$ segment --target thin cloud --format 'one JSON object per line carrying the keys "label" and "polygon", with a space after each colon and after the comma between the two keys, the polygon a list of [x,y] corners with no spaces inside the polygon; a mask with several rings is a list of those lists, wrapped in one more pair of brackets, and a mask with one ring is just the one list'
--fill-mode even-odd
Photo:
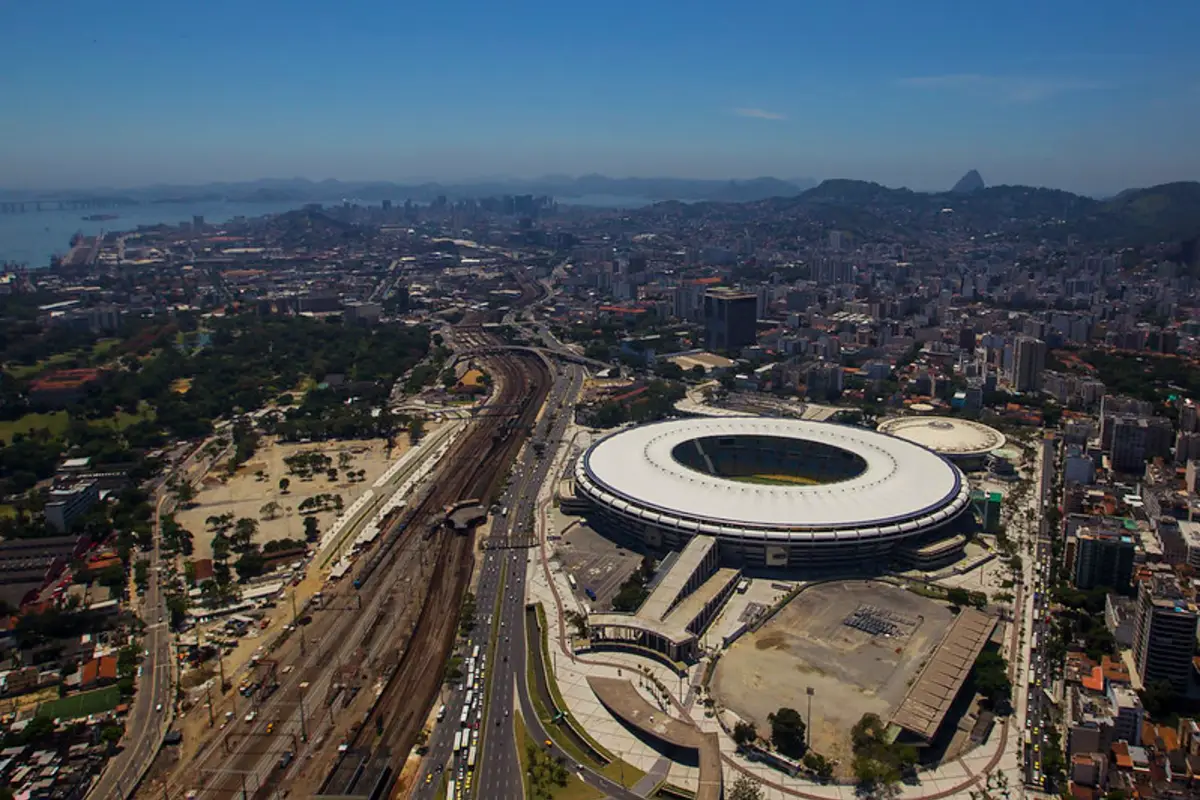
{"label": "thin cloud", "polygon": [[787,117],[783,114],[758,108],[737,108],[732,110],[735,115],[743,117],[767,120],[783,120]]}
{"label": "thin cloud", "polygon": [[911,88],[929,90],[955,91],[989,97],[1009,102],[1028,103],[1044,100],[1067,93],[1102,89],[1107,88],[1107,84],[1095,81],[1065,78],[991,76],[977,73],[956,73],[950,74],[904,78],[900,80],[900,85]]}

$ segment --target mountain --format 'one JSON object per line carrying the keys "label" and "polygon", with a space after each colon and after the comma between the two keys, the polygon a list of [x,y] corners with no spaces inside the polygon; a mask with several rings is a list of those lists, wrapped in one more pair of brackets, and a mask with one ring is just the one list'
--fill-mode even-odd
{"label": "mountain", "polygon": [[[347,199],[376,203],[382,200],[428,202],[442,196],[453,199],[514,194],[548,195],[569,203],[572,199],[599,196],[657,201],[664,200],[742,202],[768,198],[794,196],[817,184],[811,179],[786,181],[770,177],[761,177],[748,180],[710,180],[675,178],[614,178],[592,174],[577,177],[554,175],[533,179],[496,178],[452,183],[430,181],[405,184],[387,181],[341,181],[329,179],[316,182],[304,178],[265,179],[243,182],[217,182],[194,186],[161,184],[120,191],[121,197],[132,203],[184,203],[202,201],[255,202],[329,202]],[[46,192],[0,192],[0,197],[13,200],[56,200],[90,198],[113,195],[115,189]]]}
{"label": "mountain", "polygon": [[704,202],[687,205],[660,203],[643,210],[647,215],[698,217],[713,213],[777,227],[780,237],[807,227],[817,234],[832,227],[866,237],[877,236],[914,240],[923,232],[952,231],[981,238],[996,234],[1018,239],[1065,243],[1070,234],[1081,235],[1086,241],[1121,246],[1136,246],[1164,242],[1182,243],[1178,248],[1194,257],[1200,246],[1188,243],[1200,236],[1200,182],[1182,182],[1125,191],[1106,202],[1060,190],[1025,186],[991,186],[967,192],[917,192],[860,180],[830,179],[794,197],[778,197],[737,204]]}
{"label": "mountain", "polygon": [[977,170],[971,169],[957,182],[951,190],[952,193],[969,193],[985,189],[985,184],[981,176]]}

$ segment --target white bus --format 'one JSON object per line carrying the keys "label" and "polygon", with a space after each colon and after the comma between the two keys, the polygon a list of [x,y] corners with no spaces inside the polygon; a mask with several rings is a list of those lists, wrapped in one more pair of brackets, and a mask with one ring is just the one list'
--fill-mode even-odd
{"label": "white bus", "polygon": [[480,655],[480,646],[475,644],[472,654],[472,660],[477,660]]}
{"label": "white bus", "polygon": [[446,797],[451,800],[456,797],[455,790],[455,780],[451,778],[448,782],[447,787]]}
{"label": "white bus", "polygon": [[476,761],[477,750],[476,746],[472,745],[469,750],[468,760],[467,764],[469,769],[474,769]]}
{"label": "white bus", "polygon": [[458,730],[455,735],[454,743],[452,753],[457,754],[461,750],[463,742],[463,735],[464,731]]}
{"label": "white bus", "polygon": [[460,725],[464,727],[467,725],[468,721],[469,711],[470,711],[469,707],[464,704],[461,714],[460,719]]}
{"label": "white bus", "polygon": [[471,707],[474,697],[474,690],[468,689],[465,699],[464,703],[464,707],[469,708]]}
{"label": "white bus", "polygon": [[577,590],[577,583],[576,578],[572,575],[568,573],[568,581],[572,590]]}

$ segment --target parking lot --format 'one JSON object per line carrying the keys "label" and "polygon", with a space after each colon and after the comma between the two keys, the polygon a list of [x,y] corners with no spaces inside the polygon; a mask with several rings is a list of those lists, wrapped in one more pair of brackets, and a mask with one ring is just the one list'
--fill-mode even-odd
{"label": "parking lot", "polygon": [[621,584],[634,572],[641,563],[642,555],[614,543],[582,522],[569,528],[560,540],[556,541],[556,553],[568,574],[576,579],[575,592],[583,598],[589,588],[595,595],[595,599],[585,598],[594,610],[608,609]]}

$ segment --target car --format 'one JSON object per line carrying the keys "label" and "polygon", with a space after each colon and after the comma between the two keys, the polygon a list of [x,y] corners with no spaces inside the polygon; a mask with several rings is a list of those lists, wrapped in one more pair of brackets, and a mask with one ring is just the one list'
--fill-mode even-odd
{"label": "car", "polygon": [[155,707],[155,711],[158,712],[162,712],[163,708],[163,704],[162,703],[158,703]]}
{"label": "car", "polygon": [[552,746],[552,741],[548,738],[544,740],[544,744],[547,748]]}
{"label": "car", "polygon": [[274,728],[276,724],[272,721],[267,724],[266,729],[266,733],[269,734],[273,733]]}
{"label": "car", "polygon": [[432,783],[433,775],[432,771],[431,773],[426,774],[425,780],[425,784],[427,785]]}

